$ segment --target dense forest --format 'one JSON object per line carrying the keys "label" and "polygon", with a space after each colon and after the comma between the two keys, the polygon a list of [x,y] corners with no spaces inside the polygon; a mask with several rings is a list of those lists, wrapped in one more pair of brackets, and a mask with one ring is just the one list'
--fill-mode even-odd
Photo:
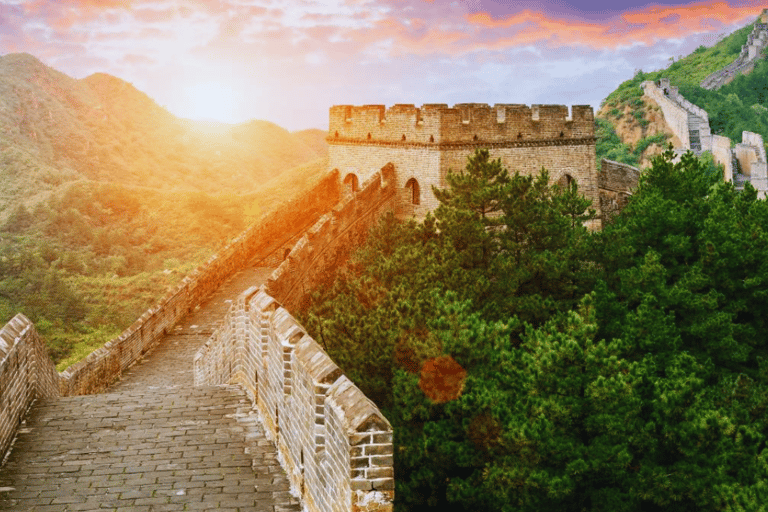
{"label": "dense forest", "polygon": [[532,511],[757,510],[768,502],[768,367],[766,360],[768,333],[768,204],[749,186],[740,194],[712,166],[689,153],[673,164],[671,151],[655,158],[626,209],[601,232],[589,232],[582,223],[594,215],[576,188],[549,187],[546,172],[533,177],[511,175],[484,150],[469,158],[465,170],[447,175],[449,188],[434,191],[441,205],[421,223],[384,218],[329,289],[317,293],[302,322],[354,382],[381,407],[395,431],[396,510]]}

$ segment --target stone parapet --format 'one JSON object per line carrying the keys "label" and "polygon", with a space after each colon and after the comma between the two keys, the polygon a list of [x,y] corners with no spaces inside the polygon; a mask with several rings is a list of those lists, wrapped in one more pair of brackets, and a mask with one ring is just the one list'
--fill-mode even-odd
{"label": "stone parapet", "polygon": [[601,170],[598,174],[598,183],[600,198],[600,210],[602,214],[601,220],[603,225],[607,223],[625,207],[638,184],[641,171],[636,167],[602,158],[601,163]]}
{"label": "stone parapet", "polygon": [[331,286],[335,269],[344,264],[354,249],[362,245],[369,231],[387,211],[395,212],[397,198],[394,175],[389,167],[375,173],[365,181],[360,189],[342,199],[330,212],[319,219],[296,244],[283,262],[274,272],[267,282],[266,290],[290,311],[297,311],[303,309],[308,301],[308,294],[323,285]]}
{"label": "stone parapet", "polygon": [[0,464],[11,445],[25,414],[34,400],[57,397],[59,393],[59,377],[33,324],[23,314],[18,314],[0,330]]}
{"label": "stone parapet", "polygon": [[235,272],[257,256],[268,257],[279,250],[284,243],[306,229],[322,212],[327,211],[337,202],[340,194],[338,173],[331,172],[297,199],[286,204],[279,210],[268,215],[245,231],[193,272],[117,337],[92,353],[83,360],[69,367],[61,374],[60,391],[62,396],[97,393],[105,389],[120,377],[122,373],[161,340],[179,320],[204,300]]}
{"label": "stone parapet", "polygon": [[369,105],[361,106],[343,105],[333,106],[330,110],[328,142],[332,143],[337,140],[401,144],[424,144],[479,143],[483,145],[513,141],[590,138],[594,135],[594,116],[591,106],[572,106],[571,111],[564,105],[543,105],[497,104],[492,107],[486,104],[473,103],[469,104],[458,104],[451,108],[444,104],[426,104],[419,108],[412,105],[394,105],[388,109],[383,105]]}
{"label": "stone parapet", "polygon": [[195,385],[238,384],[245,389],[259,412],[266,431],[278,447],[285,470],[309,512],[332,512],[368,510],[391,511],[394,494],[392,427],[378,409],[341,371],[320,346],[284,308],[262,289],[249,289],[232,305],[224,323],[195,357]]}

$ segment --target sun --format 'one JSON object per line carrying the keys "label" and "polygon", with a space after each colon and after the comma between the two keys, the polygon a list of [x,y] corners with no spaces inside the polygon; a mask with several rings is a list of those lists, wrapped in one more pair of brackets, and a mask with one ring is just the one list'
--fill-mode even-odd
{"label": "sun", "polygon": [[243,121],[243,101],[242,94],[233,87],[218,81],[204,81],[182,86],[178,100],[179,108],[176,109],[179,116],[198,121],[213,121],[227,123],[235,123]]}

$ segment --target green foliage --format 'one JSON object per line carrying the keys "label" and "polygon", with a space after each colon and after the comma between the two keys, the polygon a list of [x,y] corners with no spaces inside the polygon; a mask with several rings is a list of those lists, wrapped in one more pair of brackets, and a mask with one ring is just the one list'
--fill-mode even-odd
{"label": "green foliage", "polygon": [[655,81],[663,77],[669,78],[673,84],[680,87],[697,85],[707,76],[731,63],[739,54],[743,45],[755,24],[750,24],[732,33],[709,48],[701,46],[688,56],[675,61],[665,69],[651,72],[638,71],[632,78],[624,82],[602,102],[606,105],[620,106],[637,100],[643,95],[639,85],[646,80]]}
{"label": "green foliage", "polygon": [[595,118],[596,151],[597,167],[603,158],[631,165],[638,165],[639,161],[628,144],[623,143],[615,132],[615,129],[609,120],[600,118]]}
{"label": "green foliage", "polygon": [[[712,160],[685,155],[678,164],[671,163],[672,152],[656,158],[624,212],[602,232],[590,234],[580,224],[590,217],[574,189],[548,185],[546,173],[533,177],[510,176],[484,152],[476,152],[463,172],[448,174],[451,189],[435,191],[442,205],[421,224],[398,222],[390,216],[379,225],[335,286],[317,296],[305,324],[348,375],[381,406],[394,427],[397,510],[517,511],[648,510],[759,510],[766,498],[768,411],[767,348],[768,205],[749,186],[740,194],[722,179]],[[438,399],[426,376],[432,362],[448,358],[459,370],[452,374],[459,384],[449,396]]]}
{"label": "green foliage", "polygon": [[[509,175],[498,160],[492,161],[487,150],[474,153],[462,172],[448,174],[449,189],[434,191],[442,205],[421,224],[401,223],[389,216],[372,231],[367,245],[361,249],[333,287],[318,294],[303,323],[353,381],[382,408],[393,423],[399,451],[396,460],[398,479],[398,505],[402,510],[466,505],[468,510],[486,510],[475,501],[484,499],[491,511],[499,499],[489,494],[495,482],[481,484],[488,464],[495,467],[500,439],[485,439],[484,434],[501,435],[503,422],[509,416],[498,381],[507,382],[501,369],[512,363],[501,357],[518,345],[523,320],[538,326],[575,306],[592,284],[594,272],[585,261],[588,233],[582,224],[594,217],[573,182],[549,187],[546,170],[536,177]],[[419,373],[427,362],[449,355],[468,373],[460,399],[441,404],[426,398],[419,383]],[[494,363],[488,361],[490,343],[499,351]]]}
{"label": "green foliage", "polygon": [[680,92],[690,101],[708,112],[711,126],[713,133],[729,137],[732,141],[741,142],[742,131],[751,131],[761,134],[764,139],[768,139],[768,117],[765,113],[768,108],[768,60],[760,60],[752,72],[747,75],[741,75],[718,90],[706,90],[696,86],[688,85],[680,87]]}
{"label": "green foliage", "polygon": [[637,142],[633,152],[638,158],[651,144],[662,144],[668,140],[668,135],[663,133],[659,133],[644,138]]}
{"label": "green foliage", "polygon": [[[627,144],[622,142],[617,134],[613,125],[608,119],[596,118],[595,123],[596,145],[596,157],[598,168],[600,167],[600,162],[603,158],[635,166],[639,166],[644,151],[652,144],[662,144],[668,140],[668,134],[659,133],[645,137],[639,141],[634,148]],[[637,111],[632,114],[636,117],[640,117],[642,124],[647,122],[642,116],[641,112]]]}

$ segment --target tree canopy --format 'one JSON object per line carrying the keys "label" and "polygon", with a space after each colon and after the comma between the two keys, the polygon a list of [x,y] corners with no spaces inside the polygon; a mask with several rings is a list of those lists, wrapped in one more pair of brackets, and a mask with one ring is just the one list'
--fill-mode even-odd
{"label": "tree canopy", "polygon": [[749,186],[741,194],[690,153],[674,164],[670,152],[655,159],[625,211],[601,232],[591,233],[583,225],[593,214],[574,184],[564,189],[550,184],[546,170],[535,176],[511,175],[485,151],[470,156],[465,170],[447,175],[448,189],[434,191],[441,205],[421,223],[384,218],[332,287],[316,295],[304,323],[346,373],[382,408],[395,430],[396,510],[542,511],[547,510],[760,510],[768,500],[765,341],[768,207]]}

